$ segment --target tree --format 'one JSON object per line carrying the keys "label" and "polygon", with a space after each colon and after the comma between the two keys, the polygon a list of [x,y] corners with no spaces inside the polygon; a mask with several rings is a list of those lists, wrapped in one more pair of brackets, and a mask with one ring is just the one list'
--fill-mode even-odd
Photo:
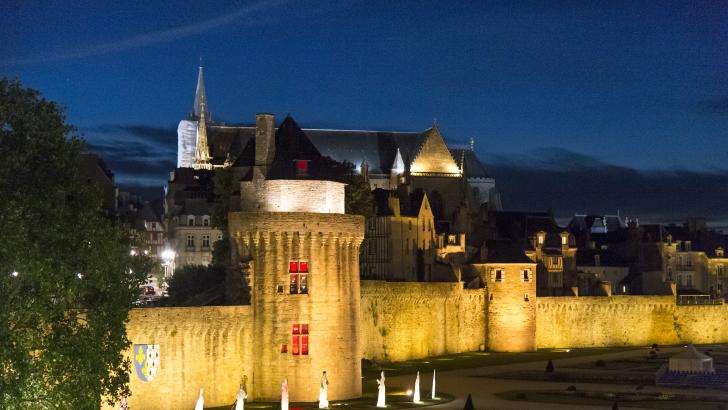
{"label": "tree", "polygon": [[226,277],[226,270],[224,266],[216,265],[203,266],[199,265],[188,265],[177,269],[171,279],[168,290],[168,297],[167,304],[174,306],[189,306],[213,304],[223,304],[224,298],[224,285]]}
{"label": "tree", "polygon": [[214,243],[212,254],[212,264],[230,266],[230,245],[228,225],[228,215],[230,211],[230,203],[234,188],[233,181],[234,174],[233,169],[229,168],[219,168],[214,170],[213,179],[214,205],[212,210],[211,225],[216,228],[222,230],[222,238]]}
{"label": "tree", "polygon": [[373,197],[370,185],[363,176],[352,172],[346,180],[347,184],[345,188],[345,212],[348,214],[364,215],[367,219],[374,215]]}
{"label": "tree", "polygon": [[65,122],[63,110],[55,103],[43,99],[37,91],[23,88],[18,81],[2,79],[0,83],[0,226],[0,290],[0,409],[99,408],[103,397],[110,401],[129,394],[128,383],[130,363],[122,354],[131,345],[124,330],[129,311],[150,268],[149,259],[129,255],[132,244],[128,229],[114,224],[101,210],[102,199],[94,187],[81,183],[77,172],[84,143]]}

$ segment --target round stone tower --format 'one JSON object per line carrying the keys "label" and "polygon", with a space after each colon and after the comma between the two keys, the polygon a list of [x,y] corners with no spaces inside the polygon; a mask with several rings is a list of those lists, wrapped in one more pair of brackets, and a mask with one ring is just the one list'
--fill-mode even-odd
{"label": "round stone tower", "polygon": [[[233,241],[233,258],[241,265],[250,285],[253,320],[252,326],[253,341],[248,389],[251,399],[276,401],[280,399],[282,380],[287,377],[291,401],[317,401],[322,372],[326,370],[329,381],[328,396],[330,400],[348,399],[361,396],[361,355],[359,323],[360,307],[359,249],[364,233],[364,217],[344,214],[344,184],[303,173],[290,179],[275,178],[276,160],[256,163],[249,181],[241,181],[241,211],[229,213],[229,226]],[[273,144],[271,135],[259,130],[255,143]],[[305,169],[307,165],[296,162],[306,158],[281,162]],[[279,130],[274,139],[290,139]],[[275,141],[275,148],[281,148],[281,141]],[[271,152],[262,148],[255,151]]]}

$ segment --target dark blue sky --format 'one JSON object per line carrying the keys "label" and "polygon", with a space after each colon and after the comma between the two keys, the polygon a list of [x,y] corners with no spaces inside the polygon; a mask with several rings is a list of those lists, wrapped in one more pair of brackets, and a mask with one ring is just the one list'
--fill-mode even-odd
{"label": "dark blue sky", "polygon": [[[210,4],[204,1],[94,1],[70,6],[66,1],[34,3],[11,0],[0,3],[4,24],[0,26],[0,76],[16,77],[67,107],[68,121],[80,128],[93,147],[108,156],[127,155],[127,164],[117,157],[117,173],[124,184],[162,184],[169,164],[174,162],[176,123],[191,110],[199,57],[204,59],[209,106],[215,118],[229,122],[253,122],[255,112],[291,113],[302,126],[366,129],[423,130],[435,119],[450,142],[465,142],[470,136],[496,177],[498,164],[536,168],[590,164],[617,166],[642,172],[688,170],[698,175],[728,175],[728,8],[720,1],[546,1],[398,2],[394,1],[326,2],[263,1]],[[160,160],[144,174],[135,166]]]}

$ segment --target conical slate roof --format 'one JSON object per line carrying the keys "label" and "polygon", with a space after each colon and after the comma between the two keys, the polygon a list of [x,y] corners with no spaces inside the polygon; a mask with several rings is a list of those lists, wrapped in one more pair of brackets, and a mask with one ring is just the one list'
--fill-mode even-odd
{"label": "conical slate roof", "polygon": [[195,118],[199,119],[203,112],[202,105],[206,104],[205,89],[203,74],[203,67],[201,65],[198,72],[198,79],[195,96],[193,110]]}

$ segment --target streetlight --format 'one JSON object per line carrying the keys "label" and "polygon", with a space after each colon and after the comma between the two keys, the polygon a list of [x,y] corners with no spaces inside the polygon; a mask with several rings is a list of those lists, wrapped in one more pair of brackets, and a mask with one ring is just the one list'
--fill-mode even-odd
{"label": "streetlight", "polygon": [[165,268],[165,278],[171,277],[171,276],[174,271],[174,262],[176,254],[171,248],[166,248],[162,251],[161,256],[163,260],[163,265]]}
{"label": "streetlight", "polygon": [[16,277],[20,274],[16,271],[13,271],[11,274],[12,277]]}

